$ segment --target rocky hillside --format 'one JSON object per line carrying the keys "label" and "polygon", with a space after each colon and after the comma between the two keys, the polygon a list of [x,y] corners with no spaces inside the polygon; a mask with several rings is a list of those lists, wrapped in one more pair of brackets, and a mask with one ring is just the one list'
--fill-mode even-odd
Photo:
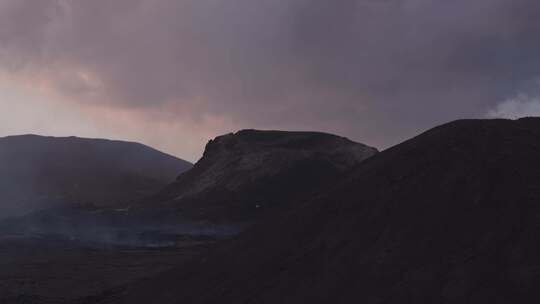
{"label": "rocky hillside", "polygon": [[377,153],[376,149],[330,134],[311,132],[296,132],[244,130],[218,137],[208,143],[203,156],[192,169],[180,175],[176,181],[158,194],[141,203],[142,208],[172,208],[184,216],[208,220],[251,220],[279,206],[287,206],[299,197],[328,186],[335,178]]}
{"label": "rocky hillside", "polygon": [[233,242],[226,244],[212,255],[202,257],[189,264],[128,288],[123,294],[125,303],[426,303],[534,303],[540,302],[540,243],[538,239],[540,228],[540,118],[513,120],[463,120],[440,126],[404,143],[380,153],[359,165],[351,175],[325,194],[296,206],[292,210],[257,226]]}
{"label": "rocky hillside", "polygon": [[0,138],[0,214],[4,216],[20,214],[39,209],[52,207],[64,204],[75,204],[105,206],[123,205],[130,201],[137,200],[158,190],[174,180],[178,173],[190,168],[191,164],[143,145],[134,143],[94,139],[85,139],[73,137],[59,138],[25,135]]}

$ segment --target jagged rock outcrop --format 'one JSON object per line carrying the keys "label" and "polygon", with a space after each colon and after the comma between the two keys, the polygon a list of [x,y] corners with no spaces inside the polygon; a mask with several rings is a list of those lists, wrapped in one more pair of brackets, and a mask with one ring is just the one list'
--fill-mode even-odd
{"label": "jagged rock outcrop", "polygon": [[286,206],[308,193],[324,188],[340,175],[376,153],[376,149],[333,135],[314,132],[296,132],[243,130],[236,133],[218,137],[207,144],[203,157],[188,171],[179,176],[176,182],[142,204],[143,208],[173,208],[180,214],[189,217],[207,220],[218,220],[249,221],[279,206]]}
{"label": "jagged rock outcrop", "polygon": [[21,214],[36,210],[54,207],[65,204],[71,205],[75,204],[105,206],[125,205],[131,201],[140,199],[160,189],[175,179],[178,173],[191,168],[190,163],[137,143],[70,137],[60,138],[26,135],[0,138],[0,217]]}

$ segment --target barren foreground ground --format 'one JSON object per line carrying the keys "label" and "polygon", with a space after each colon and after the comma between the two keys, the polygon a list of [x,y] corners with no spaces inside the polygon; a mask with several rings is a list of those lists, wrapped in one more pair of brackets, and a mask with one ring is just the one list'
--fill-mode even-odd
{"label": "barren foreground ground", "polygon": [[59,303],[72,302],[77,299],[83,300],[89,297],[99,297],[105,292],[155,274],[185,262],[195,255],[199,254],[211,245],[207,242],[198,242],[190,241],[179,244],[177,247],[156,249],[146,248],[106,247],[92,246],[64,240],[56,240],[35,238],[3,237],[0,241],[0,303]]}

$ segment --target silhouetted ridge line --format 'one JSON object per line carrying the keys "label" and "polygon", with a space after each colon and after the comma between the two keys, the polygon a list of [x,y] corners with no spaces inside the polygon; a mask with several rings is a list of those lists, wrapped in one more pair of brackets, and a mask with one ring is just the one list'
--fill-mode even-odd
{"label": "silhouetted ridge line", "polygon": [[341,180],[328,192],[301,204],[292,205],[293,210],[271,218],[210,255],[128,288],[124,294],[125,303],[383,303],[532,303],[540,301],[538,266],[540,262],[540,245],[538,241],[540,206],[540,118],[528,118],[517,120],[461,120],[437,127],[362,162],[348,178]]}

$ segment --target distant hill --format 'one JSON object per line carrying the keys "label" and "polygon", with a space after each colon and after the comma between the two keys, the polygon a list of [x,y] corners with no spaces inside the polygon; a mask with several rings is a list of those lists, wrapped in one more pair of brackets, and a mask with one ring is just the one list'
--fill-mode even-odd
{"label": "distant hill", "polygon": [[196,219],[215,221],[252,221],[282,207],[291,208],[296,201],[326,187],[345,172],[377,153],[377,149],[334,135],[315,132],[299,132],[243,130],[236,133],[219,136],[207,144],[203,157],[196,163],[192,169],[180,175],[176,181],[157,194],[139,203],[142,209],[172,209],[179,215]]}
{"label": "distant hill", "polygon": [[540,299],[540,244],[540,117],[515,120],[462,120],[443,125],[376,155],[360,164],[348,178],[339,181],[324,194],[300,204],[261,224],[208,256],[135,285],[123,292],[125,303],[361,303],[538,303]]}
{"label": "distant hill", "polygon": [[120,206],[153,193],[169,183],[179,174],[193,166],[188,162],[174,157],[137,143],[72,137],[62,138],[46,137],[31,135],[0,138],[0,217],[20,214],[39,209],[48,208],[66,204],[73,205]]}

